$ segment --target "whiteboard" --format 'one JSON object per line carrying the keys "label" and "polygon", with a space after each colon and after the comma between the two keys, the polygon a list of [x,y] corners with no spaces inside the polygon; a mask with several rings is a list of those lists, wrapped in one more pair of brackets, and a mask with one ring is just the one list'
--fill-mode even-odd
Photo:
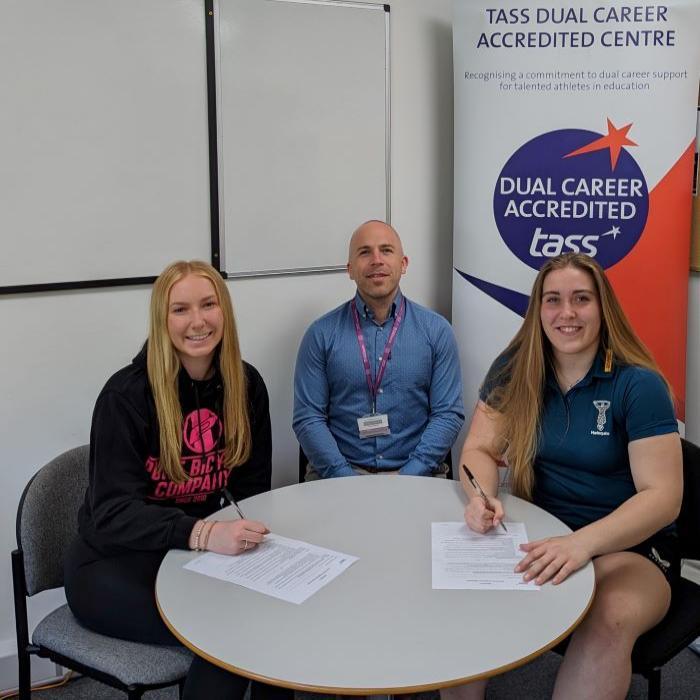
{"label": "whiteboard", "polygon": [[156,276],[168,262],[178,258],[211,258],[207,116],[205,14],[203,0],[2,0],[0,7],[0,83],[3,87],[3,107],[0,111],[0,230],[3,244],[0,259],[0,286]]}
{"label": "whiteboard", "polygon": [[222,240],[222,266],[229,276],[237,276],[335,268],[346,264],[348,239],[355,227],[370,218],[389,220],[389,7],[379,4],[293,0],[219,0],[219,191]]}

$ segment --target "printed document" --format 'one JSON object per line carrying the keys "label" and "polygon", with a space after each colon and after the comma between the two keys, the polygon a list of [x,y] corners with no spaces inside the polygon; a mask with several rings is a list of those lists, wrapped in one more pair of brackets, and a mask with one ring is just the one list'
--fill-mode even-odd
{"label": "printed document", "polygon": [[356,561],[358,557],[344,554],[293,539],[274,534],[268,534],[263,542],[255,548],[236,556],[207,553],[189,562],[184,568],[209,576],[240,585],[252,590],[299,605],[335,578]]}
{"label": "printed document", "polygon": [[528,541],[524,523],[506,522],[507,533],[500,527],[483,534],[472,531],[464,522],[433,522],[432,527],[432,589],[517,590],[536,590],[540,588],[532,582],[523,582],[522,573],[514,573],[514,567],[527,554],[519,550],[519,545]]}

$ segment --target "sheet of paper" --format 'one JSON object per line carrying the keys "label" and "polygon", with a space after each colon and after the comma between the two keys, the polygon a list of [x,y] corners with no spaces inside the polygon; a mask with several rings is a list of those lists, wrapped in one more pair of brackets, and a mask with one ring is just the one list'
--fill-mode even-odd
{"label": "sheet of paper", "polygon": [[493,529],[485,534],[473,532],[464,522],[433,522],[432,527],[432,589],[443,589],[536,590],[540,588],[532,582],[523,582],[522,573],[514,573],[514,567],[525,555],[518,546],[528,541],[524,523],[506,522],[507,533],[501,528]]}
{"label": "sheet of paper", "polygon": [[236,584],[285,601],[300,604],[335,578],[359,558],[274,534],[268,534],[263,542],[254,549],[236,556],[229,556],[212,553],[207,553],[189,562],[184,568],[209,576]]}

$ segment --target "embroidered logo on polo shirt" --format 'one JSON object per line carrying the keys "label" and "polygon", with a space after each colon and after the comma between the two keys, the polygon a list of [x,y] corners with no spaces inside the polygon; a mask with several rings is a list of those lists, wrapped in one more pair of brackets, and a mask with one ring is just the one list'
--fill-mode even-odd
{"label": "embroidered logo on polo shirt", "polygon": [[605,430],[607,419],[606,413],[611,404],[611,402],[607,400],[594,400],[592,403],[598,412],[596,420],[596,430],[591,430],[590,435],[609,436],[610,432]]}

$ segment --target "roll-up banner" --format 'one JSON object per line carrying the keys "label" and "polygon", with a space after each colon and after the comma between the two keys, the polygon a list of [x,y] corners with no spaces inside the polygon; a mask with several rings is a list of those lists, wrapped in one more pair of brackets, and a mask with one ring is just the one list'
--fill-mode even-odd
{"label": "roll-up banner", "polygon": [[521,324],[536,272],[548,258],[573,250],[591,255],[604,267],[636,331],[651,350],[674,390],[680,421],[685,415],[686,319],[698,84],[700,77],[700,1],[670,0],[661,4],[594,0],[499,3],[481,0],[454,0],[455,152],[453,322],[460,346],[466,404],[476,401],[479,386],[492,360],[507,344]]}

